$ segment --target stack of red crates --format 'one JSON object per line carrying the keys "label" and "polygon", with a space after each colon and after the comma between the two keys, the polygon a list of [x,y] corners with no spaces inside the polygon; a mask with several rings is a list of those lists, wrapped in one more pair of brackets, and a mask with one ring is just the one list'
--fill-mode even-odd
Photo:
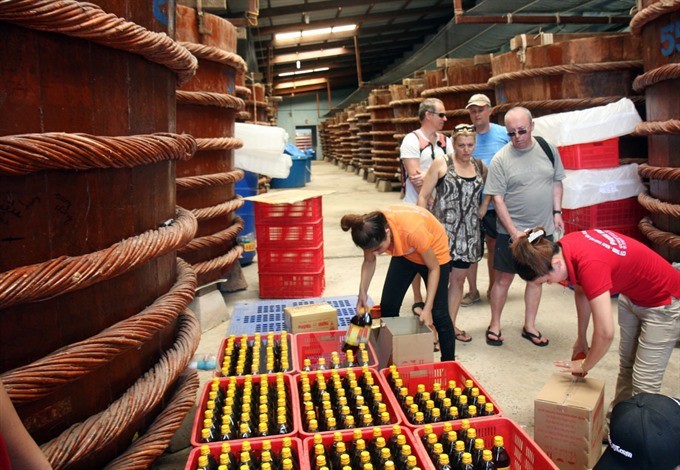
{"label": "stack of red crates", "polygon": [[[637,200],[633,197],[593,205],[576,209],[563,209],[563,219],[565,223],[565,233],[591,229],[608,229],[642,241],[646,240],[637,227],[638,223],[647,213]],[[615,167],[619,166],[619,138],[614,138],[602,141],[558,147],[564,168],[572,170],[591,169],[602,169]]]}
{"label": "stack of red crates", "polygon": [[325,287],[323,244],[322,197],[316,196],[299,202],[287,204],[269,204],[261,202],[255,202],[255,221],[258,244],[258,269],[261,298],[296,298],[321,296]]}

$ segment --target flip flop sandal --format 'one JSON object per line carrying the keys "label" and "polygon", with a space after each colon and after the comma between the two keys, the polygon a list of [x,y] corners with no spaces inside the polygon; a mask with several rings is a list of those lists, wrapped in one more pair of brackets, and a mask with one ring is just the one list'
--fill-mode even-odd
{"label": "flip flop sandal", "polygon": [[[499,339],[502,334],[503,333],[499,330],[498,334],[490,330],[490,326],[486,331],[486,341],[487,345],[494,346],[502,346],[503,344],[503,340]],[[490,335],[496,337],[496,339],[493,339],[489,337]]]}
{"label": "flip flop sandal", "polygon": [[440,347],[440,345],[439,341],[435,341],[433,344],[433,352],[439,352],[441,351],[439,345]]}
{"label": "flip flop sandal", "polygon": [[470,342],[472,339],[472,337],[468,337],[466,340],[465,338],[467,335],[466,331],[461,329],[459,333],[455,333],[455,339],[461,342],[466,343]]}
{"label": "flip flop sandal", "polygon": [[422,312],[423,307],[424,309],[425,303],[423,302],[417,302],[412,305],[412,314],[418,317],[421,315],[415,311],[417,310],[415,309],[420,308]]}
{"label": "flip flop sandal", "polygon": [[542,335],[539,330],[538,335],[529,332],[524,328],[523,328],[521,336],[529,341],[534,345],[538,347],[544,347],[548,345],[549,343],[549,339],[544,342],[538,342],[537,342],[533,340],[538,340],[540,341],[542,339]]}

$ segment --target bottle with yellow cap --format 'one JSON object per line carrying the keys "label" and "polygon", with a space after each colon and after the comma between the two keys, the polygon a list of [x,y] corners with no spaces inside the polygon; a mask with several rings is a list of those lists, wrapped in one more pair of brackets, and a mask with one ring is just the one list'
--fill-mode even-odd
{"label": "bottle with yellow cap", "polygon": [[484,450],[482,454],[482,461],[480,465],[476,467],[476,469],[483,470],[496,470],[496,467],[493,461],[492,450]]}
{"label": "bottle with yellow cap", "polygon": [[351,350],[356,353],[359,349],[359,344],[364,342],[368,339],[367,329],[370,334],[370,328],[372,321],[370,314],[367,309],[360,307],[355,315],[350,319],[350,323],[347,330],[344,344],[342,350],[347,351]]}
{"label": "bottle with yellow cap", "polygon": [[495,464],[497,470],[504,470],[510,468],[511,462],[510,457],[504,446],[504,442],[503,437],[498,435],[494,437],[494,445],[491,450],[494,464]]}
{"label": "bottle with yellow cap", "polygon": [[474,467],[472,463],[472,457],[470,453],[466,452],[464,452],[462,456],[460,468],[462,470],[474,470]]}
{"label": "bottle with yellow cap", "polygon": [[207,456],[203,455],[200,455],[198,459],[198,463],[197,470],[211,470],[211,467]]}
{"label": "bottle with yellow cap", "polygon": [[459,468],[462,464],[462,458],[465,451],[465,443],[461,440],[457,440],[455,443],[455,449],[453,454],[451,457],[450,462],[453,468]]}
{"label": "bottle with yellow cap", "polygon": [[437,470],[453,470],[453,468],[450,464],[450,460],[448,455],[445,453],[443,453],[439,455],[439,460],[437,464]]}
{"label": "bottle with yellow cap", "polygon": [[479,438],[475,438],[474,445],[472,453],[472,462],[475,468],[481,465],[482,457],[483,450],[485,449],[485,444],[483,439]]}

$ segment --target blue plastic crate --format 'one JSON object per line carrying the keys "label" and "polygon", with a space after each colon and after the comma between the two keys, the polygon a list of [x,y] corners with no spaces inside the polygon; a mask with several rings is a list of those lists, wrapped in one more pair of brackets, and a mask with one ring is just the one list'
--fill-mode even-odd
{"label": "blue plastic crate", "polygon": [[[284,311],[285,307],[304,305],[323,302],[327,302],[338,310],[338,329],[345,329],[354,314],[358,296],[354,296],[327,297],[300,299],[284,299],[250,302],[240,302],[235,304],[233,313],[227,335],[232,334],[239,335],[244,334],[265,333],[271,331],[277,332],[284,329]],[[372,304],[370,297],[368,301],[371,306]]]}

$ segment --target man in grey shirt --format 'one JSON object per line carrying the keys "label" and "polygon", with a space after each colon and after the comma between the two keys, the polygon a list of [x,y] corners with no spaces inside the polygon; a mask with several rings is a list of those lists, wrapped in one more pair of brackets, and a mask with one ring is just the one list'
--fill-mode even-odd
{"label": "man in grey shirt", "polygon": [[[491,321],[486,333],[487,345],[501,346],[504,339],[501,332],[500,319],[515,272],[509,245],[517,237],[524,235],[524,230],[543,225],[550,238],[556,230],[563,230],[564,226],[561,213],[563,188],[561,182],[565,177],[563,166],[557,149],[550,145],[554,159],[554,163],[532,135],[534,126],[530,111],[517,106],[506,113],[505,126],[511,142],[503,147],[493,158],[485,188],[485,193],[492,196],[498,219],[498,236],[496,241],[494,261],[495,279],[490,295],[491,311]],[[521,336],[538,346],[546,346],[550,342],[536,329],[535,322],[542,291],[541,284],[527,283],[525,289],[525,321]]]}

